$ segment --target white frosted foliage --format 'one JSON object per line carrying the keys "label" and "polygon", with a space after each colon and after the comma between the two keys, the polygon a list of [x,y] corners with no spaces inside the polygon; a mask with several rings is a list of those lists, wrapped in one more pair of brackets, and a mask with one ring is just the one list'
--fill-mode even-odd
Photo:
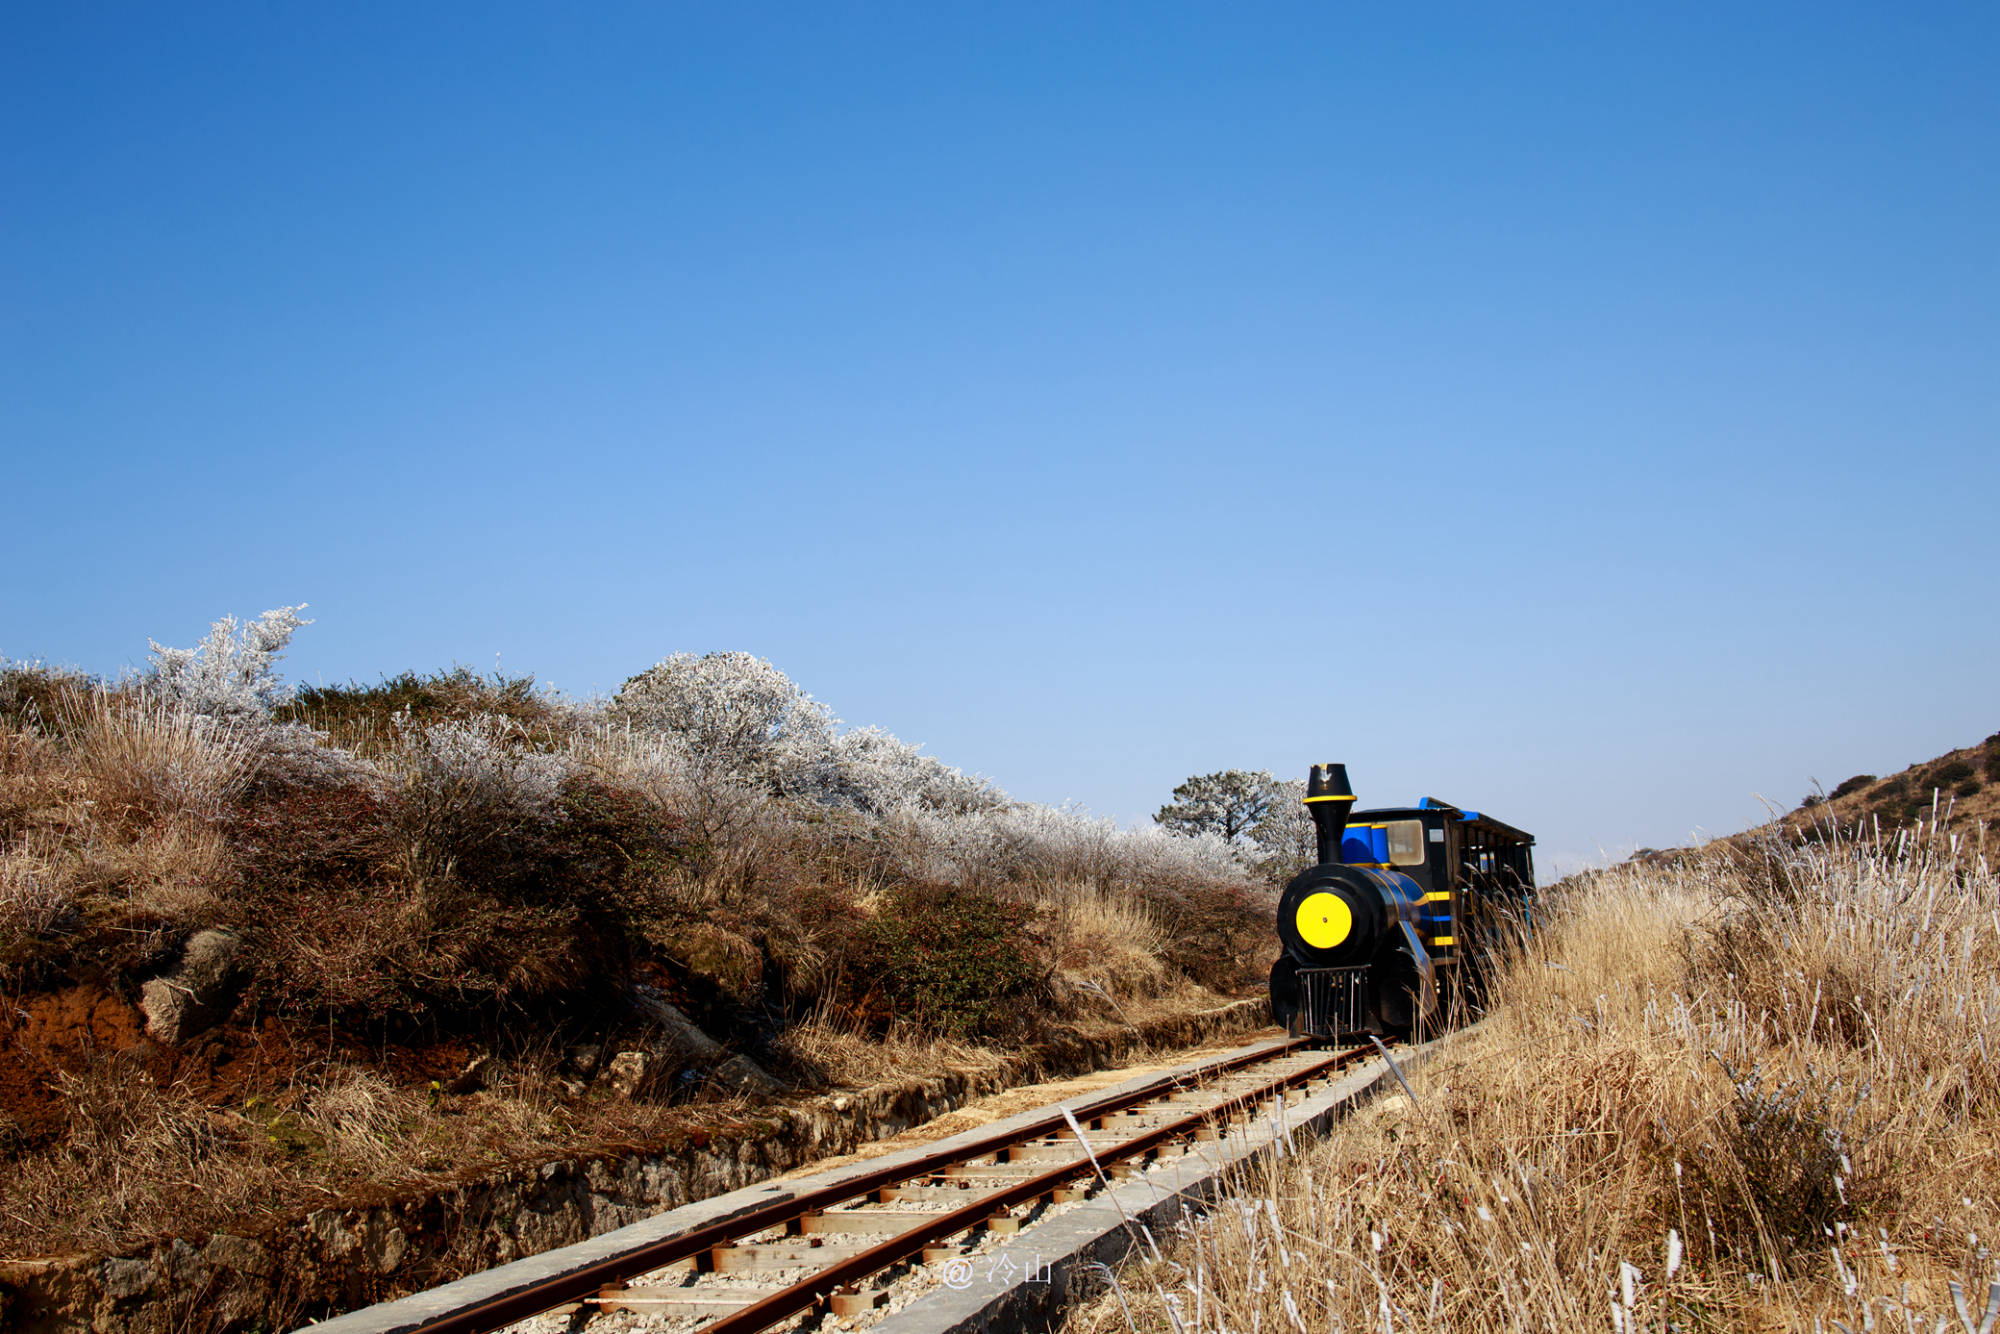
{"label": "white frosted foliage", "polygon": [[768,661],[743,651],[702,654],[677,653],[627,681],[613,701],[612,714],[638,730],[677,738],[696,762],[717,772],[784,791],[809,790],[823,782],[833,749],[834,716]]}
{"label": "white frosted foliage", "polygon": [[149,640],[152,656],[152,686],[169,703],[195,713],[226,720],[262,720],[294,694],[279,678],[274,667],[296,629],[311,622],[297,615],[306,604],[271,609],[246,625],[227,615],[213,623],[207,639],[195,649],[174,649]]}

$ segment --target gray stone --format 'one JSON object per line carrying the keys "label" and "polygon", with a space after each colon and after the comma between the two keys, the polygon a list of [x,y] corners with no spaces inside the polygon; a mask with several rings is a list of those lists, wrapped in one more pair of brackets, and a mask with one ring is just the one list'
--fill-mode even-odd
{"label": "gray stone", "polygon": [[148,1035],[168,1045],[175,1045],[213,1025],[229,1012],[237,976],[236,959],[242,944],[241,938],[227,931],[209,929],[197,933],[184,944],[179,965],[174,972],[143,983],[139,1008],[146,1014]]}
{"label": "gray stone", "polygon": [[626,1051],[615,1054],[606,1065],[606,1077],[615,1093],[626,1098],[642,1098],[651,1095],[667,1083],[680,1067],[678,1062],[660,1053],[649,1051]]}
{"label": "gray stone", "polygon": [[342,1224],[341,1220],[330,1210],[318,1210],[308,1215],[306,1222],[310,1231],[319,1241],[322,1254],[330,1260],[341,1260],[352,1254],[360,1244],[354,1234]]}
{"label": "gray stone", "polygon": [[407,1254],[409,1248],[407,1236],[401,1228],[388,1223],[379,1212],[372,1211],[361,1233],[360,1246],[363,1260],[378,1273],[386,1275],[392,1272]]}
{"label": "gray stone", "polygon": [[632,988],[631,997],[634,1006],[660,1026],[671,1050],[686,1063],[693,1065],[712,1065],[720,1063],[728,1055],[723,1046],[704,1032],[684,1013],[653,989],[642,985]]}
{"label": "gray stone", "polygon": [[715,1081],[735,1091],[755,1096],[774,1096],[788,1087],[745,1056],[731,1056],[725,1047],[700,1029],[689,1017],[652,988],[640,985],[630,991],[633,1005],[662,1028],[669,1050],[685,1065],[711,1067]]}
{"label": "gray stone", "polygon": [[738,1055],[729,1058],[715,1067],[712,1077],[715,1082],[734,1091],[750,1095],[768,1097],[782,1093],[786,1086],[766,1072],[746,1056]]}
{"label": "gray stone", "polygon": [[105,1261],[99,1268],[99,1283],[106,1294],[114,1299],[125,1299],[135,1297],[149,1290],[157,1280],[157,1273],[150,1263],[137,1259],[119,1258]]}
{"label": "gray stone", "polygon": [[201,1252],[204,1261],[214,1267],[259,1277],[270,1276],[274,1267],[272,1258],[261,1245],[244,1238],[219,1233],[212,1236]]}

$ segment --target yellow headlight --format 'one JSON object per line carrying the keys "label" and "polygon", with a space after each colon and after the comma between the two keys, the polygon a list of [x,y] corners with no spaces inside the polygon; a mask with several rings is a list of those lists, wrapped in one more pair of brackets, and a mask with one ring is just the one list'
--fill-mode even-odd
{"label": "yellow headlight", "polygon": [[1302,940],[1315,949],[1331,949],[1349,937],[1353,926],[1351,910],[1340,896],[1327,892],[1319,892],[1309,896],[1300,904],[1296,916],[1296,925]]}

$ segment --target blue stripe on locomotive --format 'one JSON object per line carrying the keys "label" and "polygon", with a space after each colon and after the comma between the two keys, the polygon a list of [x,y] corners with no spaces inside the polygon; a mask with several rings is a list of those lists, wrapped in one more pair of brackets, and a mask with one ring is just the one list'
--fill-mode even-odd
{"label": "blue stripe on locomotive", "polygon": [[1390,861],[1387,832],[1381,828],[1364,827],[1347,829],[1342,840],[1342,861],[1351,865],[1386,865]]}

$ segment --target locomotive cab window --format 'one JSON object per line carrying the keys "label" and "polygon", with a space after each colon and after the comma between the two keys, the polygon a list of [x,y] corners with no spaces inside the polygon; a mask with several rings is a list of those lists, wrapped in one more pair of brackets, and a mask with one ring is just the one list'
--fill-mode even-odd
{"label": "locomotive cab window", "polygon": [[1390,864],[1396,866],[1423,865],[1428,855],[1424,843],[1423,823],[1417,819],[1388,822],[1384,827],[1387,838]]}

